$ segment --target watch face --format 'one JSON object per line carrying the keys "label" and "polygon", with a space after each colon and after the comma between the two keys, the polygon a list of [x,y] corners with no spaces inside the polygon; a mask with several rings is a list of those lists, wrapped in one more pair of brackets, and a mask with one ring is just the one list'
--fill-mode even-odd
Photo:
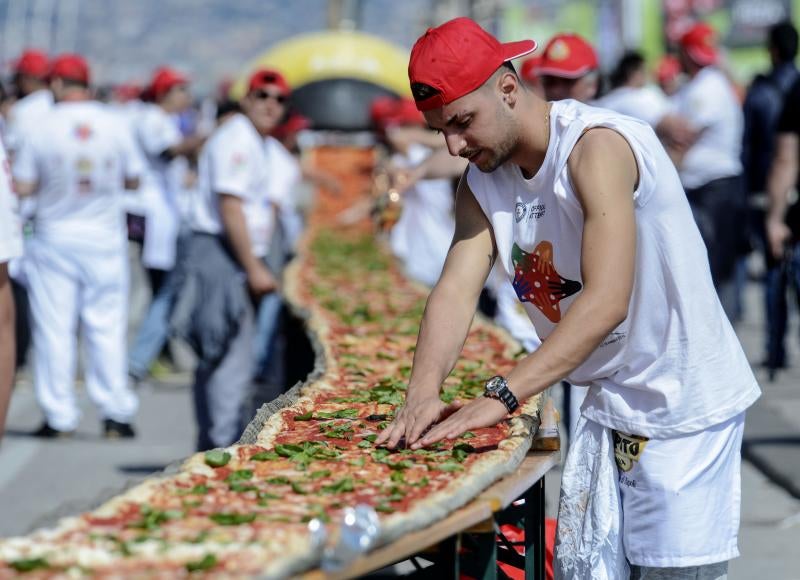
{"label": "watch face", "polygon": [[486,390],[493,393],[498,391],[503,385],[503,381],[502,377],[496,376],[488,380],[485,386]]}

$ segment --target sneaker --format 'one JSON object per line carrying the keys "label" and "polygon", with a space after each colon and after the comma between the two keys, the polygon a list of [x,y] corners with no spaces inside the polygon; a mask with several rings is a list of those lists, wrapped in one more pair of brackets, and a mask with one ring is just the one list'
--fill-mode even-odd
{"label": "sneaker", "polygon": [[62,438],[69,438],[75,432],[71,431],[61,431],[53,428],[46,421],[42,423],[39,429],[30,434],[35,437],[51,439]]}
{"label": "sneaker", "polygon": [[112,419],[105,419],[103,424],[104,428],[104,436],[108,439],[116,439],[135,438],[135,432],[129,423],[119,422]]}

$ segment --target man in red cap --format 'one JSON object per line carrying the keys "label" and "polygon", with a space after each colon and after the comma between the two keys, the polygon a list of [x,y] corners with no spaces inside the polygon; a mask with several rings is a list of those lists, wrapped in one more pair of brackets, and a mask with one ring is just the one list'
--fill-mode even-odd
{"label": "man in red cap", "polygon": [[679,59],[688,80],[674,98],[675,112],[684,118],[697,136],[692,143],[673,152],[681,179],[708,251],[712,277],[727,315],[733,320],[738,317],[740,308],[735,280],[736,263],[749,251],[746,223],[746,195],[742,175],[741,153],[743,129],[743,112],[730,80],[718,66],[720,57],[716,34],[711,26],[701,22],[690,27],[680,39]]}
{"label": "man in red cap", "polygon": [[29,292],[33,325],[35,390],[46,419],[35,435],[42,437],[59,437],[76,431],[81,414],[75,398],[73,381],[76,367],[78,320],[86,339],[87,355],[85,378],[87,391],[103,419],[103,432],[107,438],[134,437],[131,423],[139,404],[127,381],[125,351],[128,304],[128,270],[126,233],[124,227],[123,188],[136,189],[143,165],[127,125],[103,105],[91,99],[89,66],[79,55],[63,54],[52,61],[49,75],[56,104],[30,131],[17,154],[13,168],[17,194],[35,196],[34,233],[27,246],[23,265]]}
{"label": "man in red cap", "polygon": [[179,127],[179,116],[191,106],[188,77],[169,67],[162,67],[156,70],[145,92],[151,102],[143,106],[138,112],[134,126],[137,142],[144,154],[147,164],[139,194],[140,206],[137,210],[144,214],[144,237],[142,249],[142,262],[148,275],[153,298],[139,328],[129,356],[129,374],[135,382],[147,378],[152,364],[161,352],[168,337],[169,304],[174,300],[175,282],[169,275],[175,265],[180,230],[184,219],[185,198],[184,183],[190,160],[194,161],[205,137],[199,135],[184,136]]}
{"label": "man in red cap", "polygon": [[41,117],[53,106],[53,96],[49,89],[48,82],[49,63],[47,55],[40,51],[34,50],[28,50],[23,53],[14,65],[14,83],[18,99],[9,111],[6,133],[4,140],[11,156],[18,147],[31,127],[38,123]]}
{"label": "man in red cap", "polygon": [[278,277],[264,264],[275,227],[277,201],[273,199],[270,184],[271,167],[264,140],[275,128],[284,116],[289,87],[282,75],[274,70],[257,70],[249,79],[247,93],[240,101],[241,112],[228,117],[209,137],[200,153],[198,195],[192,198],[189,210],[190,237],[184,255],[176,266],[179,288],[173,321],[176,332],[187,339],[199,357],[194,386],[195,407],[198,426],[198,449],[226,446],[236,441],[251,415],[249,405],[254,369],[253,337],[254,333],[254,304],[278,290]]}
{"label": "man in red cap", "polygon": [[546,46],[536,71],[540,78],[545,95],[548,100],[575,99],[586,104],[596,97],[599,87],[598,59],[595,50],[589,42],[577,34],[564,33],[553,36]]}
{"label": "man in red cap", "polygon": [[[713,288],[704,247],[674,166],[650,127],[642,122],[572,100],[547,103],[526,89],[508,61],[535,50],[532,40],[502,44],[469,19],[459,18],[428,31],[413,47],[409,67],[411,90],[430,127],[441,132],[451,153],[469,160],[456,200],[456,230],[442,274],[427,300],[404,404],[376,442],[394,449],[402,440],[414,450],[504,420],[521,402],[563,379],[590,387],[563,472],[555,566],[559,578],[724,577],[728,559],[737,556],[740,489],[739,471],[744,412],[761,392]],[[495,261],[500,264],[543,343],[508,373],[488,380],[483,398],[449,408],[439,398],[442,384],[457,361],[472,320],[478,296]]]}

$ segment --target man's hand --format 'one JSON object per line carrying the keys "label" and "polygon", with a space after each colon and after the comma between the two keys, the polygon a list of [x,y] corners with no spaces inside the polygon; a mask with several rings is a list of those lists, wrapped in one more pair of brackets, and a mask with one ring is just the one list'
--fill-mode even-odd
{"label": "man's hand", "polygon": [[410,443],[411,449],[417,449],[431,445],[443,439],[455,439],[467,431],[483,427],[488,427],[496,425],[508,416],[508,412],[504,404],[496,399],[481,396],[462,407],[446,419],[435,426],[423,437],[419,441]]}
{"label": "man's hand", "polygon": [[278,283],[276,279],[266,266],[265,267],[260,261],[256,261],[247,272],[247,281],[250,291],[255,297],[259,297],[274,291],[278,288]]}
{"label": "man's hand", "polygon": [[434,395],[407,399],[406,404],[397,411],[394,421],[387,428],[378,435],[375,444],[380,445],[384,444],[388,447],[393,449],[397,446],[401,439],[405,438],[406,447],[413,445],[419,438],[431,425],[457,411],[463,405],[459,400],[447,405],[441,401],[437,394]]}
{"label": "man's hand", "polygon": [[784,256],[786,243],[791,237],[791,230],[782,220],[768,219],[766,223],[766,233],[770,251],[774,259],[778,260],[782,260]]}

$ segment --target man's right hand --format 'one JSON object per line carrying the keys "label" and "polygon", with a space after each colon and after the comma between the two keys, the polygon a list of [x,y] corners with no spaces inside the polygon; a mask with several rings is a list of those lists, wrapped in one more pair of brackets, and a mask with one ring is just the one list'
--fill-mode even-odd
{"label": "man's right hand", "polygon": [[404,437],[406,448],[414,443],[435,423],[444,419],[463,406],[463,402],[455,401],[449,405],[442,402],[437,393],[436,395],[428,395],[417,398],[408,398],[404,406],[399,408],[393,421],[386,429],[379,434],[375,442],[376,446],[385,444],[388,448],[395,448]]}
{"label": "man's right hand", "polygon": [[766,233],[770,251],[774,259],[779,260],[783,259],[785,251],[785,245],[791,237],[791,230],[782,220],[768,219],[766,223]]}
{"label": "man's right hand", "polygon": [[278,289],[278,283],[276,279],[267,267],[263,265],[259,260],[247,271],[247,281],[250,291],[255,297],[259,297],[274,291]]}

